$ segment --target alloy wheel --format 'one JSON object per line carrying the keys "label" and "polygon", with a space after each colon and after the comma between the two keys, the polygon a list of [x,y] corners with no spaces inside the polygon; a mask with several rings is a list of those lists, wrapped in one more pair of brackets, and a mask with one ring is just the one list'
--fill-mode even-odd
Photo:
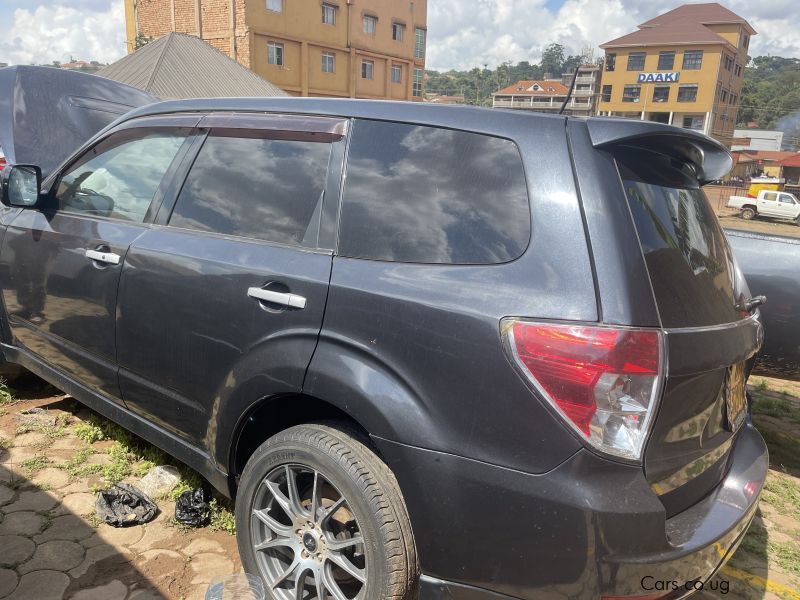
{"label": "alloy wheel", "polygon": [[271,471],[261,483],[254,497],[251,518],[251,540],[262,577],[273,596],[279,600],[364,600],[366,591],[367,571],[364,542],[360,528],[347,500],[323,473],[304,465],[292,464],[278,467]]}

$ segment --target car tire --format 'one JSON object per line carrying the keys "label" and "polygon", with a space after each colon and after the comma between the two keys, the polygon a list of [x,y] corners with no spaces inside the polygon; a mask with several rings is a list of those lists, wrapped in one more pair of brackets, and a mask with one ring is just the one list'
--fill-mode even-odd
{"label": "car tire", "polygon": [[[329,423],[296,426],[275,435],[259,447],[249,459],[242,474],[236,500],[237,543],[245,572],[259,575],[264,581],[270,598],[284,600],[344,597],[361,600],[415,600],[418,596],[419,567],[409,518],[397,481],[389,469],[368,446],[368,440],[344,426]],[[298,595],[297,585],[305,587]]]}
{"label": "car tire", "polygon": [[752,220],[756,217],[756,212],[751,208],[745,208],[741,210],[740,215],[742,219],[747,220]]}

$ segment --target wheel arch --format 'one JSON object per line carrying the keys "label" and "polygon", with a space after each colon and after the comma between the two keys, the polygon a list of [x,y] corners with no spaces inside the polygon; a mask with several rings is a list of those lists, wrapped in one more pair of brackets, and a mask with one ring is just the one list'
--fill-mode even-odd
{"label": "wheel arch", "polygon": [[[339,422],[353,430],[368,444],[369,432],[357,419],[341,408],[327,401],[305,394],[285,394],[262,398],[252,404],[239,419],[229,445],[228,468],[231,496],[235,496],[238,480],[249,458],[260,445],[272,436],[293,426],[317,422]],[[370,443],[371,449],[378,455],[377,449]]]}

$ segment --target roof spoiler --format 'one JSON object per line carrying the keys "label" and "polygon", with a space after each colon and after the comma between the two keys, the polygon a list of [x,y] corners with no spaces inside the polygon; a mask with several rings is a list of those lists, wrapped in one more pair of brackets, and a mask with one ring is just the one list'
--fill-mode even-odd
{"label": "roof spoiler", "polygon": [[592,118],[587,120],[589,136],[594,147],[600,149],[630,148],[646,150],[669,156],[692,166],[701,185],[719,179],[728,173],[733,167],[733,159],[727,148],[716,140],[695,131],[659,123],[620,118]]}

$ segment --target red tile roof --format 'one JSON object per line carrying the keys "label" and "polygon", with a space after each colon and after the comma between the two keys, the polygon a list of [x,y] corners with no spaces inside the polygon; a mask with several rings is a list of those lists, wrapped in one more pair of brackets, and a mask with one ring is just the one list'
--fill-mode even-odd
{"label": "red tile roof", "polygon": [[643,23],[638,27],[645,28],[660,26],[678,20],[688,19],[704,25],[728,23],[737,23],[742,24],[749,29],[751,34],[757,33],[745,19],[718,3],[686,4],[678,7]]}
{"label": "red tile roof", "polygon": [[[495,92],[495,95],[501,95],[560,96],[566,96],[568,92],[568,88],[559,81],[543,80],[522,80],[510,86]],[[542,89],[536,90],[531,89],[534,85],[538,85]]]}
{"label": "red tile roof", "polygon": [[800,167],[800,152],[795,153],[791,153],[793,155],[780,161],[780,166],[785,167]]}

